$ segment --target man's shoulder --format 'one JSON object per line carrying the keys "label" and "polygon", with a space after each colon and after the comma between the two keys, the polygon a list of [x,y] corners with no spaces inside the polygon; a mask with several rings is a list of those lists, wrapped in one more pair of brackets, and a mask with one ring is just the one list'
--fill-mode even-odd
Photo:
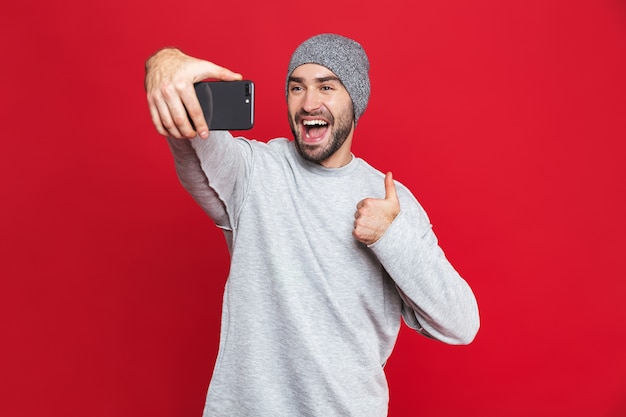
{"label": "man's shoulder", "polygon": [[282,137],[278,137],[267,140],[250,139],[243,137],[238,137],[238,139],[245,141],[249,143],[253,146],[258,146],[256,147],[263,148],[276,149],[285,148],[289,145],[290,141],[289,139]]}
{"label": "man's shoulder", "polygon": [[289,139],[282,137],[278,137],[266,141],[262,140],[255,140],[244,138],[238,138],[249,144],[254,150],[259,152],[280,153],[284,153],[290,151],[288,150],[291,141]]}
{"label": "man's shoulder", "polygon": [[359,175],[363,178],[364,181],[376,181],[381,178],[384,179],[385,175],[382,171],[376,168],[369,163],[364,159],[359,157],[355,157],[358,163],[357,167]]}
{"label": "man's shoulder", "polygon": [[278,152],[289,152],[289,148],[291,145],[291,141],[288,139],[283,137],[279,137],[270,140],[267,142],[267,146],[271,149]]}
{"label": "man's shoulder", "polygon": [[244,140],[251,147],[252,154],[257,166],[278,166],[282,165],[294,157],[291,148],[293,143],[288,138],[278,137],[266,141],[256,140]]}

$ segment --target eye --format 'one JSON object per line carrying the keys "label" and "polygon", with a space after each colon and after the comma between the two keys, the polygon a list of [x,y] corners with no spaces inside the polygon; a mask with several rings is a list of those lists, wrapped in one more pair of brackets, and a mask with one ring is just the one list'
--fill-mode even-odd
{"label": "eye", "polygon": [[301,86],[297,85],[293,85],[291,86],[290,87],[290,91],[293,92],[298,92],[303,90],[303,88]]}

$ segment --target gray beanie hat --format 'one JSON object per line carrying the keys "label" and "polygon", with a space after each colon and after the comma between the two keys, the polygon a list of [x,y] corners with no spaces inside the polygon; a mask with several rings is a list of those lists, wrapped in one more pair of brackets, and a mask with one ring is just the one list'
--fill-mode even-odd
{"label": "gray beanie hat", "polygon": [[356,123],[367,107],[370,93],[369,70],[369,60],[364,50],[359,43],[351,39],[335,34],[321,34],[312,37],[305,41],[294,51],[289,64],[286,85],[288,86],[289,78],[295,69],[304,64],[318,64],[330,69],[341,81],[352,99]]}

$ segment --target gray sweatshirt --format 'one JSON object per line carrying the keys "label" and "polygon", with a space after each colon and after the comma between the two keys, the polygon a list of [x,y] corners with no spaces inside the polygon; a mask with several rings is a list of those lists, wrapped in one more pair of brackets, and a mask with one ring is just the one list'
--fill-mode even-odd
{"label": "gray sweatshirt", "polygon": [[229,133],[214,131],[208,140],[169,140],[180,181],[203,209],[224,232],[231,255],[230,271],[223,298],[219,351],[207,396],[204,417],[350,416],[361,417],[387,416],[388,389],[383,367],[393,349],[400,327],[400,316],[415,331],[450,344],[466,344],[472,341],[479,327],[477,303],[471,289],[450,264],[439,246],[425,212],[407,188],[396,182],[401,211],[384,235],[369,247],[357,241],[352,234],[357,202],[367,197],[385,198],[384,175],[356,156],[343,168],[329,169],[301,158],[292,141],[278,138],[267,143],[232,137]]}

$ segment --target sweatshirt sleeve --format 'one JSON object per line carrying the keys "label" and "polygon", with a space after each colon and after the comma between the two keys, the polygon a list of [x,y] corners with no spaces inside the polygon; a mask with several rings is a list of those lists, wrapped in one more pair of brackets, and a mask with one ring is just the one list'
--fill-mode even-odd
{"label": "sweatshirt sleeve", "polygon": [[218,227],[230,231],[235,227],[236,215],[245,197],[247,180],[250,170],[252,155],[248,141],[242,138],[234,139],[228,131],[212,131],[208,139],[197,138],[190,140],[182,140],[171,138],[167,138],[173,157],[177,174],[182,185],[199,205],[212,219]]}
{"label": "sweatshirt sleeve", "polygon": [[477,302],[470,287],[449,262],[439,245],[426,214],[411,194],[412,201],[401,202],[401,211],[384,235],[370,247],[394,281],[404,303],[402,312],[405,322],[408,326],[425,335],[449,344],[468,344],[472,342],[479,328],[480,324]]}

